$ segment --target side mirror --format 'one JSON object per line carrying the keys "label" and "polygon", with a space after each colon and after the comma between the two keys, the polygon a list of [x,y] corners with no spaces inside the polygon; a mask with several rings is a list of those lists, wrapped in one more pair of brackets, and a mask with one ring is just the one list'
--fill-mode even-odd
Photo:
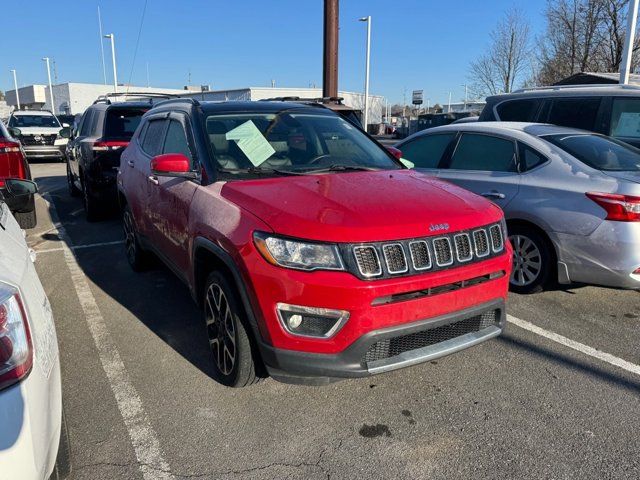
{"label": "side mirror", "polygon": [[9,134],[13,137],[16,138],[21,136],[22,134],[21,130],[17,128],[13,127],[9,127],[8,130]]}
{"label": "side mirror", "polygon": [[402,151],[394,147],[390,146],[385,146],[385,147],[389,153],[391,153],[396,159],[400,160],[402,157]]}
{"label": "side mirror", "polygon": [[18,197],[35,194],[38,190],[36,183],[30,180],[19,179],[11,178],[7,178],[4,182],[7,193],[12,197]]}
{"label": "side mirror", "polygon": [[159,176],[172,177],[196,178],[197,174],[191,170],[191,162],[185,155],[176,153],[170,153],[154,157],[151,161],[151,169],[152,173]]}
{"label": "side mirror", "polygon": [[60,130],[59,135],[60,137],[65,138],[70,138],[71,136],[71,130],[69,126],[66,126]]}
{"label": "side mirror", "polygon": [[68,123],[62,123],[62,126],[63,128],[70,127],[70,124]]}

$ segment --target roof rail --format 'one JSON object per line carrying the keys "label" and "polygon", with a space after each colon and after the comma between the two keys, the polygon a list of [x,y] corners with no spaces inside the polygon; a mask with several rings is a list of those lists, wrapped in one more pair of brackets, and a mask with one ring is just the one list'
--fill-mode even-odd
{"label": "roof rail", "polygon": [[164,99],[176,98],[179,96],[175,94],[153,92],[113,92],[101,95],[92,103],[94,104],[101,103],[112,104],[110,98],[121,97],[144,97],[149,98],[150,101],[156,98],[166,98]]}
{"label": "roof rail", "polygon": [[635,85],[631,85],[625,84],[623,85],[615,83],[611,83],[607,84],[586,84],[564,85],[558,85],[535,87],[524,88],[513,91],[512,93],[522,93],[538,91],[556,91],[569,89],[588,88],[604,88],[619,87],[625,89],[635,90],[639,90],[640,86]]}
{"label": "roof rail", "polygon": [[184,103],[182,102],[190,103],[195,106],[199,106],[200,102],[196,99],[192,97],[175,97],[177,98],[173,98],[161,101],[155,104],[155,106],[166,105],[164,104],[173,103]]}
{"label": "roof rail", "polygon": [[310,97],[288,96],[284,96],[280,97],[276,97],[266,98],[258,101],[280,101],[284,102],[291,101],[323,103],[331,102],[342,103],[344,99],[343,97],[331,97],[333,96],[325,97]]}

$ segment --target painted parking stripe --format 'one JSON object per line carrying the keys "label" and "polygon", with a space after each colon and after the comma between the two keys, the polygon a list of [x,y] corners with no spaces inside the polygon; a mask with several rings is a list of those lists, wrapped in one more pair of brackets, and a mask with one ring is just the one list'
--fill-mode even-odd
{"label": "painted parking stripe", "polygon": [[632,363],[610,354],[596,349],[587,345],[578,342],[553,332],[544,329],[529,322],[507,314],[507,321],[524,329],[555,342],[582,353],[629,372],[640,375],[640,366]]}
{"label": "painted parking stripe", "polygon": [[132,383],[118,350],[111,336],[91,290],[86,276],[79,265],[71,248],[67,247],[71,242],[63,226],[59,224],[59,218],[54,204],[48,199],[44,199],[49,207],[53,225],[60,225],[56,231],[65,244],[62,249],[82,309],[97,350],[101,364],[109,382],[132,443],[140,469],[145,480],[173,480],[168,463],[163,457],[158,438],[145,411],[140,397]]}
{"label": "painted parking stripe", "polygon": [[35,250],[37,254],[43,253],[58,252],[64,251],[67,249],[75,250],[82,249],[98,247],[116,245],[123,244],[125,240],[119,240],[117,241],[103,242],[81,245],[77,245],[69,247],[65,245],[64,247],[59,247],[47,249]]}

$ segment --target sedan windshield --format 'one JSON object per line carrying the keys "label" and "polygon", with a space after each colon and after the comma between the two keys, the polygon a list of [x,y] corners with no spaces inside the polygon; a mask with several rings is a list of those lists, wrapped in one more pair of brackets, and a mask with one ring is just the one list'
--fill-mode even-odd
{"label": "sedan windshield", "polygon": [[62,128],[55,116],[51,115],[16,115],[11,117],[9,124],[10,127],[34,127],[57,128]]}
{"label": "sedan windshield", "polygon": [[604,171],[640,171],[640,150],[623,142],[600,135],[592,134],[569,134],[567,135],[548,135],[541,137],[560,148],[592,168]]}
{"label": "sedan windshield", "polygon": [[274,113],[246,113],[209,115],[206,119],[207,132],[218,171],[227,178],[237,178],[241,176],[267,176],[354,171],[361,170],[397,169],[403,167],[355,126],[337,115],[324,114],[297,109],[292,109]]}

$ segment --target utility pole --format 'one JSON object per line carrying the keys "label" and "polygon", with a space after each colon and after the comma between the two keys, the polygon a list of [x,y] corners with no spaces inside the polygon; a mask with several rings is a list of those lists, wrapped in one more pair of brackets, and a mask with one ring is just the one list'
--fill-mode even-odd
{"label": "utility pole", "polygon": [[467,109],[468,93],[468,86],[467,84],[463,84],[465,90],[464,105],[464,109],[463,109],[466,113]]}
{"label": "utility pole", "polygon": [[620,71],[620,75],[619,84],[628,84],[633,51],[634,39],[635,34],[639,0],[630,0],[629,5],[627,30],[625,39],[624,50]]}
{"label": "utility pole", "polygon": [[112,58],[113,70],[114,92],[115,93],[117,93],[118,89],[117,74],[116,62],[115,49],[115,38],[113,33],[109,34],[104,35],[104,38],[109,38],[111,41]]}
{"label": "utility pole", "polygon": [[339,0],[324,0],[324,16],[323,35],[324,39],[323,48],[323,97],[338,97],[338,51],[339,29]]}
{"label": "utility pole", "polygon": [[19,111],[21,108],[19,94],[17,80],[16,71],[17,70],[13,69],[9,71],[11,71],[13,75],[15,92],[16,92],[16,95],[17,107]]}
{"label": "utility pole", "polygon": [[451,111],[451,101],[452,93],[450,90],[448,93],[448,108],[447,113],[450,113]]}
{"label": "utility pole", "polygon": [[104,50],[103,40],[104,34],[103,36],[103,31],[101,17],[100,7],[98,5],[98,11],[99,33],[100,47],[102,64],[103,74],[104,85],[108,84],[107,83],[106,70]]}
{"label": "utility pole", "polygon": [[48,81],[50,97],[52,112],[53,114],[57,113],[55,111],[55,106],[53,94],[51,76],[50,65],[50,61],[49,57],[43,57],[42,60],[46,62],[47,71],[48,77]]}
{"label": "utility pole", "polygon": [[370,63],[370,49],[371,27],[371,16],[359,18],[359,21],[367,23],[367,32],[366,55],[365,86],[364,97],[364,128],[366,132],[368,130],[369,108],[369,85]]}

